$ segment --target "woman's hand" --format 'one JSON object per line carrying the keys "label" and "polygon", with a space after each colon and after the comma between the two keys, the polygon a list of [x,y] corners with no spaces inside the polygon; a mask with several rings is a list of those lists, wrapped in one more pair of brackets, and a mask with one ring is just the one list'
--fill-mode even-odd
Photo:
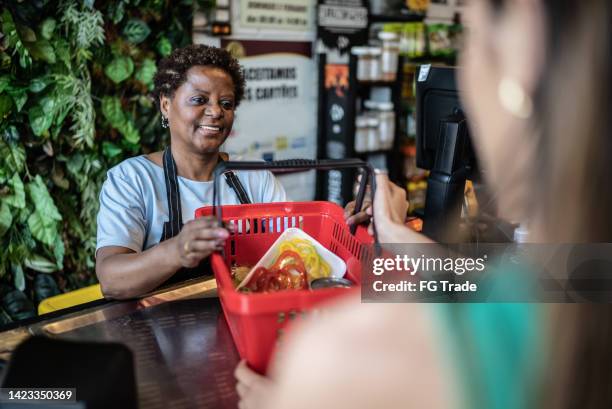
{"label": "woman's hand", "polygon": [[374,203],[374,216],[376,223],[382,222],[387,223],[404,224],[409,206],[409,203],[406,198],[406,191],[388,180],[388,175],[380,173],[376,175],[376,189]]}
{"label": "woman's hand", "polygon": [[249,368],[243,359],[236,368],[234,374],[237,380],[236,389],[239,396],[240,400],[238,405],[239,409],[258,409],[264,407],[264,402],[269,398],[273,384],[271,380],[255,372]]}
{"label": "woman's hand", "polygon": [[405,241],[408,237],[406,231],[410,229],[405,227],[405,221],[409,204],[406,198],[406,192],[405,190],[390,182],[387,175],[379,173],[376,176],[376,189],[374,201],[374,206],[368,209],[369,214],[373,214],[374,222],[378,236],[378,240],[382,243],[393,243]]}
{"label": "woman's hand", "polygon": [[[360,212],[353,214],[355,210],[356,201],[351,201],[345,206],[344,213],[345,220],[348,226],[363,224],[369,224],[371,219],[371,213],[366,212],[371,208],[372,203],[370,186],[368,185],[366,188],[365,196],[363,202]],[[360,184],[362,179],[362,175],[358,175],[357,179],[357,183]]]}
{"label": "woman's hand", "polygon": [[229,236],[228,230],[219,226],[216,218],[212,216],[205,216],[190,221],[184,225],[179,235],[174,238],[175,242],[174,248],[176,256],[180,262],[181,266],[187,268],[196,267],[201,261],[213,252],[222,250],[225,241]]}
{"label": "woman's hand", "polygon": [[[390,182],[386,174],[377,173],[377,189],[375,201],[375,217],[376,225],[381,229],[389,228],[392,225],[404,225],[405,220],[409,204],[406,198],[406,194],[405,190]],[[364,201],[361,211],[353,215],[356,201],[349,202],[344,209],[345,213],[345,220],[349,226],[356,224],[368,223],[368,232],[373,236],[373,226],[370,222],[373,212],[372,203],[368,192],[368,196]]]}
{"label": "woman's hand", "polygon": [[344,209],[344,215],[346,222],[349,226],[356,225],[364,223],[369,223],[371,218],[371,214],[366,213],[371,206],[371,201],[366,199],[363,204],[360,213],[353,214],[355,209],[356,201],[352,201],[347,204]]}

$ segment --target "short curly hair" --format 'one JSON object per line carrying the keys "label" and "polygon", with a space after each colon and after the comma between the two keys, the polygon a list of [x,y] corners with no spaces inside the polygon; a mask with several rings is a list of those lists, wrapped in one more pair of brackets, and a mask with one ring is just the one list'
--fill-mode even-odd
{"label": "short curly hair", "polygon": [[154,88],[151,94],[158,108],[161,94],[172,98],[177,89],[186,81],[186,74],[188,70],[194,66],[210,66],[218,68],[229,74],[233,81],[235,98],[235,108],[239,105],[244,96],[246,84],[243,69],[236,58],[235,58],[227,51],[220,48],[199,44],[193,44],[175,50],[167,57],[161,60],[158,65],[158,69],[154,77]]}

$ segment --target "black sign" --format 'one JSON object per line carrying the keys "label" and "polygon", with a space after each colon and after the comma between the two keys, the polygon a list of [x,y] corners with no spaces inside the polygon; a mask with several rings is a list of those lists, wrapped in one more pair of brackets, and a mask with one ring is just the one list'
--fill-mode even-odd
{"label": "black sign", "polygon": [[317,15],[318,36],[329,49],[336,49],[342,54],[346,52],[352,46],[366,44],[368,37],[368,2],[365,0],[318,0]]}

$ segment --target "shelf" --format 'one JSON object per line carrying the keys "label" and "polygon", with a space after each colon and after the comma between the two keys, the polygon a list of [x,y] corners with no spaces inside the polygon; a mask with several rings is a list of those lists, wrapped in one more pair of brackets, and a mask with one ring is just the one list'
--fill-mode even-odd
{"label": "shelf", "polygon": [[358,156],[366,156],[384,154],[390,154],[396,151],[395,150],[395,149],[390,148],[392,149],[387,149],[371,151],[361,152],[356,152],[354,153]]}
{"label": "shelf", "polygon": [[369,23],[389,23],[398,22],[403,23],[418,22],[422,22],[425,17],[423,14],[405,13],[401,12],[395,15],[385,15],[371,14],[369,17]]}
{"label": "shelf", "polygon": [[451,66],[455,66],[457,61],[456,56],[425,56],[421,57],[405,57],[404,62],[408,64],[418,65],[431,64],[438,64],[440,63]]}
{"label": "shelf", "polygon": [[362,88],[379,87],[390,87],[398,85],[396,80],[390,81],[384,81],[380,80],[378,81],[357,81],[358,87]]}

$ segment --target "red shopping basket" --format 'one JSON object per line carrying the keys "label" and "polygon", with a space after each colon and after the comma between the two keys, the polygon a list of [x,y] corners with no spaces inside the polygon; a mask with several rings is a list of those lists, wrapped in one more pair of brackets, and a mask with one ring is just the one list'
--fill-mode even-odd
{"label": "red shopping basket", "polygon": [[[368,245],[373,241],[362,226],[353,234],[345,224],[343,208],[329,202],[287,202],[205,207],[196,210],[196,217],[214,214],[223,222],[232,222],[237,230],[227,240],[223,253],[212,254],[211,263],[217,282],[219,295],[224,313],[239,354],[256,371],[264,373],[278,340],[288,324],[307,315],[307,311],[324,302],[359,291],[362,262],[372,256]],[[240,293],[235,290],[230,271],[233,265],[255,265],[284,230],[293,227],[300,228],[320,242],[324,246],[344,260],[347,265],[347,278],[356,284],[352,289],[334,288],[315,290],[288,291],[273,293]],[[355,167],[364,168],[369,177],[372,171],[365,162],[358,160],[346,160],[255,162],[223,162],[215,170],[215,201],[217,182],[221,173],[229,169],[261,169],[314,168],[322,170]],[[363,177],[357,197],[356,212],[361,208],[368,177]]]}

